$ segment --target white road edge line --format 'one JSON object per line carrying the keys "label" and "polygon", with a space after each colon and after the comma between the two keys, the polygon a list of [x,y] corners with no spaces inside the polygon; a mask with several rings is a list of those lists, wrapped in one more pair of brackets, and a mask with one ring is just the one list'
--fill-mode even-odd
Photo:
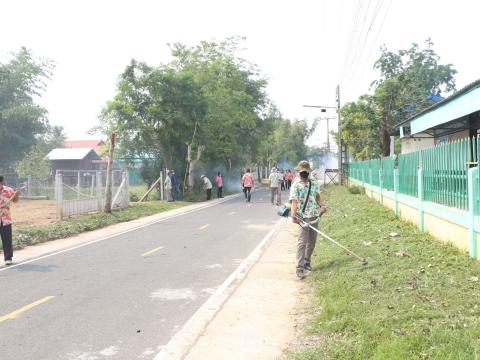
{"label": "white road edge line", "polygon": [[88,242],[69,248],[58,251],[35,258],[11,265],[7,267],[0,268],[0,272],[8,270],[30,263],[47,258],[64,253],[86,246],[99,242],[137,230],[143,228],[180,216],[184,215],[208,208],[230,200],[242,195],[244,194],[235,194],[214,203],[212,203],[177,214],[160,219],[141,225],[98,239]]}
{"label": "white road edge line", "polygon": [[[239,285],[241,280],[246,276],[251,268],[258,260],[262,254],[268,243],[284,218],[281,218],[250,254],[205,302],[170,340],[155,357],[154,360],[177,360],[182,359],[187,355],[207,326],[221,309],[224,304]],[[236,285],[232,285],[235,281]]]}

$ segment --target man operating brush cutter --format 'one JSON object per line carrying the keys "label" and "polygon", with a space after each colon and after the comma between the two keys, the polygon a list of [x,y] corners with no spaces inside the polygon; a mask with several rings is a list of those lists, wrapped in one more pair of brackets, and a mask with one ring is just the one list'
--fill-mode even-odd
{"label": "man operating brush cutter", "polygon": [[302,228],[297,245],[297,266],[296,273],[299,278],[303,279],[305,275],[305,270],[311,271],[311,259],[315,246],[317,234],[330,241],[361,261],[363,265],[367,265],[366,259],[359,256],[344,246],[340,243],[318,229],[318,220],[327,210],[326,206],[320,201],[319,184],[314,178],[310,178],[311,170],[308,161],[302,161],[297,168],[301,178],[294,180],[290,193],[290,199],[291,205],[287,203],[278,209],[278,215],[283,216],[291,215],[293,222],[299,224]]}
{"label": "man operating brush cutter", "polygon": [[296,273],[299,278],[303,279],[305,275],[305,270],[312,271],[311,262],[311,258],[316,244],[317,234],[316,229],[318,225],[318,220],[321,215],[327,211],[326,206],[321,202],[320,195],[320,185],[314,178],[310,179],[310,174],[312,170],[308,161],[304,160],[299,163],[296,169],[301,178],[295,180],[290,189],[291,215],[294,223],[300,224],[302,227],[297,244],[297,260]]}

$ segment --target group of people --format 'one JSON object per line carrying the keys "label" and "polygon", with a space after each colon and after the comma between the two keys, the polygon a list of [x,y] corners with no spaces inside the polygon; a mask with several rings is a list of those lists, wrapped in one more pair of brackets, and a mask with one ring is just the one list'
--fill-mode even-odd
{"label": "group of people", "polygon": [[284,171],[282,177],[280,185],[281,185],[281,190],[290,190],[294,176],[291,171],[290,169]]}
{"label": "group of people", "polygon": [[[207,201],[211,199],[212,197],[212,191],[213,187],[212,183],[209,178],[205,175],[201,175],[202,186],[204,191],[206,191],[206,199]],[[217,186],[217,198],[223,198],[223,178],[221,172],[218,172],[216,177],[215,182]]]}
{"label": "group of people", "polygon": [[172,202],[179,199],[180,194],[179,183],[176,175],[174,170],[169,170],[167,174],[166,178],[164,182],[164,187],[166,194],[167,200],[168,202]]}

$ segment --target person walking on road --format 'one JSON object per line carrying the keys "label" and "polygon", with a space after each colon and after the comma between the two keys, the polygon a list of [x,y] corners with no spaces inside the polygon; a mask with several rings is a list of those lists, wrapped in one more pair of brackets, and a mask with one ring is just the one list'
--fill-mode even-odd
{"label": "person walking on road", "polygon": [[4,177],[0,175],[0,235],[2,242],[3,251],[5,263],[8,266],[12,264],[13,255],[12,232],[12,219],[10,210],[10,206],[12,202],[17,202],[19,197],[19,191],[15,191],[11,188],[4,185]]}
{"label": "person walking on road", "polygon": [[[294,223],[300,224],[299,218],[318,229],[318,221],[320,216],[328,210],[321,201],[320,194],[320,184],[314,179],[309,178],[312,170],[308,161],[304,160],[298,164],[296,169],[299,173],[300,177],[294,181],[290,191],[289,199],[291,203],[291,216]],[[297,243],[296,268],[296,275],[302,280],[305,276],[305,270],[312,271],[311,263],[311,259],[315,246],[317,237],[317,233],[308,227],[302,227]]]}
{"label": "person walking on road", "polygon": [[220,172],[219,171],[216,178],[217,190],[217,198],[223,198],[223,180],[222,176]]}
{"label": "person walking on road", "polygon": [[179,183],[174,170],[172,170],[171,173],[172,192],[172,197],[173,201],[178,200],[179,198],[180,192],[179,187]]}
{"label": "person walking on road", "polygon": [[292,184],[293,176],[293,175],[290,169],[288,169],[286,179],[287,177],[287,182],[286,187],[287,185],[287,190],[290,190]]}
{"label": "person walking on road", "polygon": [[211,199],[212,189],[212,184],[210,180],[205,175],[201,175],[201,177],[203,184],[203,188],[206,192],[206,199],[207,201]]}
{"label": "person walking on road", "polygon": [[271,173],[269,177],[271,196],[271,204],[274,205],[274,201],[276,196],[276,205],[280,206],[281,202],[281,191],[279,186],[281,181],[282,181],[282,175],[274,166],[271,171]]}
{"label": "person walking on road", "polygon": [[164,187],[168,203],[169,202],[175,201],[173,199],[172,185],[172,181],[170,176],[171,172],[170,171],[168,172],[164,182]]}
{"label": "person walking on road", "polygon": [[245,197],[246,203],[250,203],[251,201],[251,192],[254,186],[254,177],[252,173],[251,174],[250,169],[247,169],[246,173],[242,176],[242,187]]}

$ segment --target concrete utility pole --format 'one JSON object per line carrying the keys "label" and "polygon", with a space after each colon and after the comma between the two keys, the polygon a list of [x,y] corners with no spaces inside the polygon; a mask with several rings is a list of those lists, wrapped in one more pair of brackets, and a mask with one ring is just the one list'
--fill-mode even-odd
{"label": "concrete utility pole", "polygon": [[104,211],[107,213],[111,213],[112,209],[112,184],[113,166],[113,162],[115,142],[115,133],[111,133],[111,138],[109,150],[109,155],[107,168],[106,191],[106,196],[105,207]]}
{"label": "concrete utility pole", "polygon": [[338,117],[338,168],[340,179],[340,183],[343,184],[343,180],[344,176],[343,173],[344,163],[346,160],[346,155],[342,140],[341,119],[340,110],[341,106],[340,97],[340,87],[341,86],[337,85],[336,90],[337,115]]}

